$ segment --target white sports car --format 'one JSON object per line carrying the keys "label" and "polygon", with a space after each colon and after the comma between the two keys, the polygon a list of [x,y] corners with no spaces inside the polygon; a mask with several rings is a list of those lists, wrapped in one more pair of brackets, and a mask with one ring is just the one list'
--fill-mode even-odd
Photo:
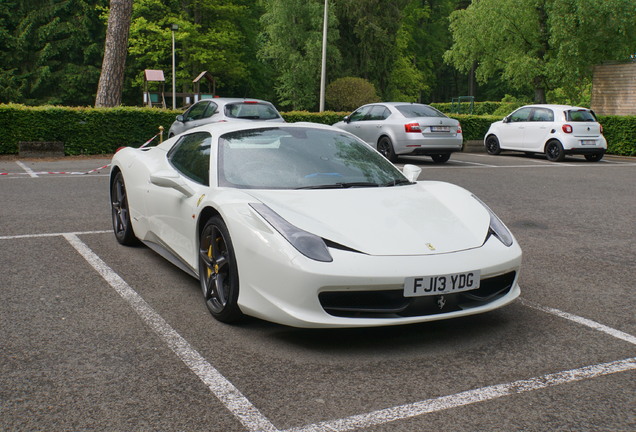
{"label": "white sports car", "polygon": [[125,148],[114,154],[110,177],[113,227],[117,241],[126,245],[141,241],[199,280],[210,313],[221,322],[233,322],[247,315],[295,327],[354,327],[392,325],[437,320],[485,312],[508,304],[521,294],[518,282],[522,251],[510,232],[486,205],[463,188],[443,182],[416,181],[421,169],[407,164],[401,172],[378,152],[353,135],[334,127],[308,123],[278,124],[259,122],[214,124],[196,128],[151,148]]}

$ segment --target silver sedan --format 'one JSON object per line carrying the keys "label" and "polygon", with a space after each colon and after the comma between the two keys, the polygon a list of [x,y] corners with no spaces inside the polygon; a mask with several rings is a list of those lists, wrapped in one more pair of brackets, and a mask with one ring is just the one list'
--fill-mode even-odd
{"label": "silver sedan", "polygon": [[400,155],[428,155],[437,163],[444,163],[449,160],[451,153],[462,150],[463,140],[461,126],[458,120],[452,119],[429,105],[403,102],[387,102],[363,105],[334,126],[354,134],[376,149],[394,163]]}
{"label": "silver sedan", "polygon": [[214,98],[212,99],[205,99],[197,102],[191,106],[182,115],[177,115],[175,120],[169,130],[168,137],[172,137],[195,127],[210,123],[243,120],[252,120],[278,122],[286,122],[271,102],[255,99],[231,98]]}

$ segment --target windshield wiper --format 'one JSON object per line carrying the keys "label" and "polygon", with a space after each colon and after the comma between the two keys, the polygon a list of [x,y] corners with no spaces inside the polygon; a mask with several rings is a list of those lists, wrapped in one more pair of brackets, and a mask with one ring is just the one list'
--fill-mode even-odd
{"label": "windshield wiper", "polygon": [[384,184],[382,186],[388,187],[393,186],[404,185],[408,184],[412,184],[414,183],[410,181],[405,179],[398,179],[391,181]]}
{"label": "windshield wiper", "polygon": [[296,188],[297,189],[328,189],[341,188],[362,187],[377,187],[381,185],[371,182],[340,182],[338,183],[307,186]]}

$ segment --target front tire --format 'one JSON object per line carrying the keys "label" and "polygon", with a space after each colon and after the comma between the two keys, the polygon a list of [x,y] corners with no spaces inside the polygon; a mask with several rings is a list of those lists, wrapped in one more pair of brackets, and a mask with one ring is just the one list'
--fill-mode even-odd
{"label": "front tire", "polygon": [[500,145],[497,137],[493,135],[491,135],[487,137],[485,144],[486,149],[488,154],[493,155],[498,155],[502,152],[501,151]]}
{"label": "front tire", "polygon": [[237,264],[229,232],[225,223],[219,216],[214,216],[207,221],[200,235],[199,248],[199,278],[206,305],[211,314],[218,320],[225,323],[233,323],[244,317],[238,305],[239,281]]}
{"label": "front tire", "polygon": [[113,181],[111,187],[111,203],[113,230],[117,240],[121,245],[132,246],[138,244],[138,240],[135,236],[131,222],[127,196],[125,185],[122,173],[118,172]]}
{"label": "front tire", "polygon": [[445,153],[447,154],[439,154],[431,155],[431,157],[434,162],[434,163],[439,164],[446,163],[450,158],[450,153]]}
{"label": "front tire", "polygon": [[377,147],[378,151],[383,155],[391,162],[397,162],[397,155],[396,155],[390,138],[384,136],[380,138]]}
{"label": "front tire", "polygon": [[562,144],[556,140],[552,140],[547,143],[545,149],[545,153],[548,160],[554,162],[560,162],[564,160],[565,156],[564,150]]}

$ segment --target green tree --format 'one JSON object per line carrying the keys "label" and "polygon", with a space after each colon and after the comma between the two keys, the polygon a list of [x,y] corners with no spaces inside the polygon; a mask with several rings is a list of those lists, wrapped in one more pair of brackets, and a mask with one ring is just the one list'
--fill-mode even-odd
{"label": "green tree", "polygon": [[0,102],[16,102],[28,104],[42,104],[91,105],[95,97],[96,84],[98,79],[104,38],[102,22],[100,18],[101,9],[106,6],[108,0],[3,0],[0,4],[0,68]]}
{"label": "green tree", "polygon": [[[383,98],[389,98],[388,89],[391,75],[398,57],[398,53],[396,49],[396,39],[402,18],[402,11],[410,0],[339,0],[336,7],[339,25],[340,40],[339,44],[340,50],[343,54],[342,75],[347,76],[358,76],[369,80],[374,84]],[[413,70],[406,59],[406,65],[397,65],[398,69],[408,69],[407,73],[412,74]]]}
{"label": "green tree", "polygon": [[130,34],[128,78],[130,87],[126,100],[140,100],[139,90],[143,82],[143,69],[160,69],[166,71],[166,79],[171,80],[172,65],[171,24],[177,24],[180,28],[175,32],[176,46],[176,76],[180,89],[191,92],[192,80],[202,71],[208,71],[215,77],[218,91],[227,96],[254,96],[254,90],[264,91],[261,82],[254,78],[263,75],[256,60],[258,25],[261,8],[251,0],[135,0],[133,7],[133,17]]}
{"label": "green tree", "polygon": [[[260,58],[274,70],[276,77],[273,84],[281,106],[297,110],[317,108],[319,100],[320,79],[322,52],[322,36],[324,9],[324,0],[270,0],[264,2],[265,12],[261,19],[263,30],[263,42],[259,54]],[[332,6],[329,10],[328,26],[327,70],[329,74],[339,62],[340,56],[334,44],[338,39],[337,23]]]}
{"label": "green tree", "polygon": [[445,60],[463,72],[468,72],[476,65],[476,77],[481,83],[499,75],[516,88],[531,88],[535,91],[535,102],[546,102],[546,92],[556,88],[574,88],[583,80],[590,79],[593,65],[608,60],[626,60],[636,41],[636,9],[632,0],[530,0],[522,2],[514,0],[475,0],[464,10],[452,12],[450,28],[453,38],[453,46],[444,55]]}

